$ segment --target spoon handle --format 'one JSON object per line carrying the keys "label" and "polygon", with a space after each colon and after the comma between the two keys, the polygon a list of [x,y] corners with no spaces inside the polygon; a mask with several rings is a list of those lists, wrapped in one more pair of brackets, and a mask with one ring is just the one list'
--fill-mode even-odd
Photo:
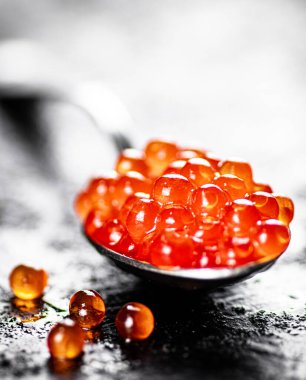
{"label": "spoon handle", "polygon": [[40,45],[30,41],[22,40],[10,40],[0,43],[0,99],[14,99],[50,100],[58,102],[66,102],[75,106],[84,112],[99,129],[111,138],[118,151],[131,147],[127,132],[133,123],[127,109],[121,101],[105,84],[98,81],[92,81],[84,80],[84,74],[59,59],[46,50]]}

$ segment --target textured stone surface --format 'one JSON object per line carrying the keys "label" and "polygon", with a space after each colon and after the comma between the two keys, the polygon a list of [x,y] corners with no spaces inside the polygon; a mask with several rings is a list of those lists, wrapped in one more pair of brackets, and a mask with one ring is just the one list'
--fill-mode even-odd
{"label": "textured stone surface", "polygon": [[[140,146],[147,138],[167,134],[184,142],[194,142],[229,156],[242,156],[254,164],[256,179],[270,182],[276,190],[294,197],[297,211],[292,228],[292,242],[287,252],[269,271],[236,286],[206,294],[183,293],[150,286],[116,269],[94,251],[81,235],[80,226],[72,211],[73,196],[90,175],[111,167],[114,157],[110,145],[93,130],[86,118],[68,107],[49,105],[37,119],[37,114],[24,112],[24,106],[11,108],[14,122],[0,108],[0,379],[152,379],[217,379],[304,380],[306,372],[305,291],[306,287],[305,150],[305,77],[305,2],[294,0],[244,1],[162,0],[80,0],[66,1],[58,0],[34,1],[0,0],[0,41],[6,38],[26,38],[38,41],[58,55],[86,78],[101,79],[111,85],[127,105],[136,125],[130,130],[133,138]],[[69,297],[75,290],[92,287],[103,294],[107,304],[107,318],[80,360],[72,363],[56,363],[49,359],[44,339],[51,325],[65,316]],[[12,267],[21,263],[43,267],[50,273],[50,284],[44,300],[58,307],[57,311],[49,305],[37,305],[36,311],[41,318],[34,323],[24,323],[32,315],[18,310],[12,301],[7,279]],[[124,344],[118,337],[114,328],[114,316],[121,305],[128,301],[140,301],[151,307],[156,317],[156,330],[149,340],[140,344]],[[18,67],[25,62],[10,62]]]}
{"label": "textured stone surface", "polygon": [[[24,116],[21,123],[13,122],[3,110],[0,114],[0,184],[0,244],[1,258],[0,329],[0,379],[22,378],[27,379],[89,379],[101,378],[101,374],[107,379],[162,379],[210,378],[215,379],[304,379],[306,368],[305,342],[306,338],[305,290],[306,284],[305,268],[306,264],[303,230],[306,221],[298,214],[293,229],[293,243],[284,256],[269,271],[238,285],[207,294],[181,292],[149,285],[115,268],[89,246],[81,234],[79,224],[72,211],[73,194],[81,184],[65,179],[65,171],[49,169],[56,154],[47,147],[51,132],[68,118],[77,124],[79,119],[66,110],[65,119],[52,118],[49,127],[35,128],[18,107],[18,114]],[[90,340],[81,359],[72,363],[57,363],[49,359],[45,338],[52,324],[66,315],[68,299],[73,292],[85,288],[92,288],[102,293],[105,298],[107,307],[107,317],[102,327]],[[7,281],[8,275],[13,266],[20,263],[26,263],[44,267],[50,274],[50,285],[44,299],[50,304],[38,305],[36,311],[42,318],[32,323],[25,322],[31,315],[17,309],[12,300]],[[141,301],[153,309],[156,319],[156,329],[150,340],[137,344],[125,344],[118,338],[114,324],[114,317],[119,308],[128,301]],[[66,155],[66,168],[69,162],[70,153],[64,143],[62,155]],[[295,199],[297,208],[305,201],[298,195]],[[110,160],[102,162],[104,167],[111,166]],[[87,139],[96,138],[87,130]],[[38,149],[45,140],[44,149]],[[57,134],[63,133],[59,127]],[[31,139],[25,139],[30,134]]]}

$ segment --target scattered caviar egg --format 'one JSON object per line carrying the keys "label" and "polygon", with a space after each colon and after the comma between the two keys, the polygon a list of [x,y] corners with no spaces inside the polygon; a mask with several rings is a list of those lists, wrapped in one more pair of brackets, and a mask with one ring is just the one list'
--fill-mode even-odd
{"label": "scattered caviar egg", "polygon": [[244,181],[236,176],[229,174],[225,174],[220,176],[219,176],[214,179],[214,184],[218,186],[228,194],[231,200],[233,200],[245,197],[247,190]]}
{"label": "scattered caviar egg", "polygon": [[253,178],[252,169],[250,165],[246,162],[235,160],[227,160],[220,163],[220,168],[219,170],[221,175],[227,174],[231,174],[236,176],[244,180],[246,186],[248,191],[252,190],[253,184]]}
{"label": "scattered caviar egg", "polygon": [[104,301],[101,295],[97,292],[93,290],[81,290],[72,295],[70,300],[69,307],[70,317],[81,327],[87,329],[91,329],[96,327],[101,324],[105,317],[106,310]]}
{"label": "scattered caviar egg", "polygon": [[181,174],[190,180],[195,186],[199,186],[211,183],[214,177],[215,172],[208,161],[202,158],[192,158],[186,162],[185,166],[181,169]]}
{"label": "scattered caviar egg", "polygon": [[152,191],[152,195],[153,199],[154,199],[162,204],[187,204],[191,196],[191,193],[194,187],[187,178],[181,175],[177,174],[169,174],[159,177],[155,182]]}
{"label": "scattered caviar egg", "polygon": [[47,341],[48,348],[52,357],[63,360],[66,359],[74,359],[81,355],[83,351],[85,340],[84,334],[81,328],[77,323],[70,319],[65,319],[61,322],[56,324],[50,331],[48,336]]}
{"label": "scattered caviar egg", "polygon": [[193,242],[190,236],[187,235],[186,232],[178,230],[164,230],[160,235],[153,240],[149,247],[151,263],[157,267],[166,268],[178,267],[187,268],[191,266],[193,261]]}
{"label": "scattered caviar egg", "polygon": [[47,285],[48,280],[48,276],[45,270],[41,269],[37,269],[24,265],[19,265],[13,269],[9,277],[9,281],[11,289],[15,296],[21,299],[26,300],[32,300],[38,298],[42,296]]}
{"label": "scattered caviar egg", "polygon": [[279,206],[279,214],[278,219],[287,225],[289,225],[293,218],[294,214],[294,205],[293,201],[289,198],[285,196],[276,194],[275,197]]}
{"label": "scattered caviar egg", "polygon": [[251,201],[246,199],[236,199],[229,207],[228,205],[227,211],[223,219],[226,226],[228,232],[230,236],[248,236],[253,228],[257,228],[257,222],[260,221],[260,213]]}
{"label": "scattered caviar egg", "polygon": [[223,215],[227,201],[227,197],[223,190],[219,187],[215,185],[211,184],[207,184],[200,187],[194,190],[192,194],[191,205],[192,210],[196,215],[203,216],[210,215],[208,216],[220,217]]}
{"label": "scattered caviar egg", "polygon": [[163,229],[168,228],[182,229],[187,226],[194,222],[194,217],[191,211],[187,207],[180,205],[169,205],[164,208],[160,213],[159,229]]}
{"label": "scattered caviar egg", "polygon": [[[277,220],[288,227],[293,218],[294,206],[290,198],[273,193],[269,184],[254,182],[252,168],[249,163],[235,159],[227,160],[203,149],[181,146],[165,140],[151,140],[143,150],[129,149],[122,151],[117,160],[114,171],[108,175],[93,178],[79,194],[75,202],[75,209],[83,223],[86,235],[97,245],[101,245],[121,255],[165,269],[190,268],[233,268],[279,254],[279,241],[275,231],[288,231],[290,241],[290,231],[280,227],[270,227],[269,220]],[[264,236],[268,236],[265,244],[263,244]],[[272,242],[276,242],[274,248]]]}
{"label": "scattered caviar egg", "polygon": [[279,206],[277,201],[275,197],[269,193],[259,191],[259,192],[252,193],[248,198],[248,199],[252,201],[257,209],[260,213],[262,218],[269,219],[277,219],[279,214]]}
{"label": "scattered caviar egg", "polygon": [[149,167],[150,175],[152,177],[156,177],[161,175],[165,170],[169,164],[171,162],[175,160],[178,149],[175,143],[170,142],[162,140],[153,140],[155,141],[150,141],[147,145],[145,149],[146,158],[146,162]]}
{"label": "scattered caviar egg", "polygon": [[129,341],[139,341],[147,339],[152,333],[154,329],[154,317],[152,311],[148,307],[143,304],[136,302],[130,302],[122,307],[119,311],[116,317],[115,322],[117,330],[119,334],[124,340]]}
{"label": "scattered caviar egg", "polygon": [[256,233],[252,237],[252,241],[255,248],[256,254],[260,257],[264,257],[268,258],[276,256],[280,254],[288,247],[290,239],[290,233],[288,228],[285,224],[278,220],[274,219],[268,219],[270,220],[263,221],[259,223]]}
{"label": "scattered caviar egg", "polygon": [[146,176],[148,171],[148,167],[145,161],[146,155],[145,157],[145,153],[139,150],[133,149],[125,149],[120,155],[117,161],[115,168],[119,174],[125,174],[131,171],[139,172],[145,176]]}
{"label": "scattered caviar egg", "polygon": [[155,201],[151,199],[141,198],[135,202],[130,211],[127,217],[126,222],[126,226],[129,233],[134,242],[139,243],[149,234],[155,231],[159,215],[160,205]]}

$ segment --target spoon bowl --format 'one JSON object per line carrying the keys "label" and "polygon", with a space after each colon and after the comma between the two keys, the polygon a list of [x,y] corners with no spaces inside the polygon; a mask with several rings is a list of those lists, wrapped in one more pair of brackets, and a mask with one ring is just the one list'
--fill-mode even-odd
{"label": "spoon bowl", "polygon": [[210,268],[188,269],[161,269],[150,264],[136,260],[118,253],[95,242],[88,236],[84,233],[87,239],[95,248],[100,254],[108,258],[114,264],[121,269],[138,277],[160,285],[164,285],[187,290],[204,290],[208,291],[213,289],[230,285],[247,279],[270,268],[281,255],[264,262],[256,262],[234,268]]}

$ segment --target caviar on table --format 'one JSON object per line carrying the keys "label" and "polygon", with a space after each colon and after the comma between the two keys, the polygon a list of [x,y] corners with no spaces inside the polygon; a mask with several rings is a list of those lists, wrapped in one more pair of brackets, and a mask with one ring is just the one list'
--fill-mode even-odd
{"label": "caviar on table", "polygon": [[115,170],[108,176],[93,179],[86,188],[81,191],[75,202],[76,211],[83,223],[86,234],[93,241],[126,256],[164,268],[211,268],[234,267],[279,256],[288,246],[290,241],[289,225],[294,216],[294,205],[291,199],[282,195],[275,194],[269,185],[255,181],[251,164],[237,160],[224,160],[204,150],[178,146],[176,143],[162,140],[149,141],[143,151],[134,149],[124,150],[120,155],[115,166]]}
{"label": "caviar on table", "polygon": [[81,328],[77,323],[70,319],[65,319],[61,322],[56,324],[50,331],[47,339],[47,343],[49,351],[52,357],[63,360],[66,359],[74,359],[82,354],[85,342],[85,337]]}
{"label": "caviar on table", "polygon": [[48,280],[48,276],[44,269],[37,269],[24,265],[19,265],[13,269],[9,277],[10,286],[15,296],[21,299],[26,300],[31,300],[39,298],[42,296],[47,285]]}
{"label": "caviar on table", "polygon": [[154,329],[154,317],[152,311],[146,306],[140,303],[136,302],[130,302],[122,307],[119,311],[116,317],[115,322],[117,330],[119,334],[125,341],[142,340],[147,339],[152,333]]}
{"label": "caviar on table", "polygon": [[102,323],[105,317],[106,309],[104,301],[101,295],[97,292],[93,290],[82,290],[77,292],[72,296],[70,300],[69,307],[70,317],[81,327],[87,329],[92,329],[96,327]]}

